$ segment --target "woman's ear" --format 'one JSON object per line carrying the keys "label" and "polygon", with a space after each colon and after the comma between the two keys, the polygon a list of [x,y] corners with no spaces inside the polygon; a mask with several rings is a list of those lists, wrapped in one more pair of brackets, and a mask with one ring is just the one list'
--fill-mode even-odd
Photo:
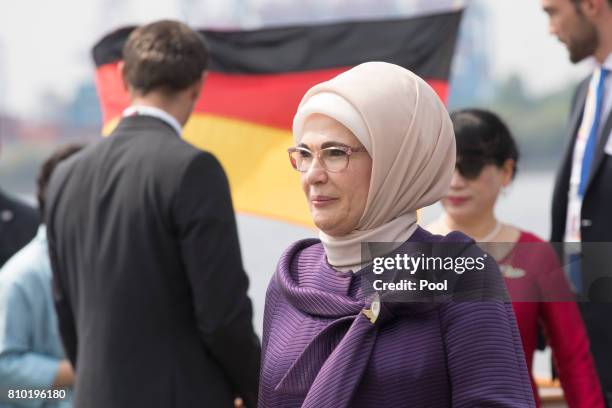
{"label": "woman's ear", "polygon": [[503,178],[502,183],[502,184],[505,188],[507,186],[512,182],[513,178],[515,169],[515,163],[516,163],[514,159],[506,159],[501,168]]}

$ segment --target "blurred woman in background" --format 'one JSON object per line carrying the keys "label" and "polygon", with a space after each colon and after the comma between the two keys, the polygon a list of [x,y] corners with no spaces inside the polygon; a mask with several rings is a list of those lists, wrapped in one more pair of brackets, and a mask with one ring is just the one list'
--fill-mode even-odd
{"label": "blurred woman in background", "polygon": [[[600,386],[589,349],[589,343],[579,311],[570,291],[556,254],[552,247],[534,234],[497,220],[494,209],[499,195],[511,182],[515,175],[519,154],[517,146],[507,126],[493,113],[477,109],[467,109],[454,112],[451,116],[456,137],[457,151],[456,167],[448,192],[441,202],[445,212],[438,220],[427,227],[430,232],[444,235],[456,229],[484,244],[488,252],[495,257],[499,264],[512,300],[530,374],[536,347],[538,321],[542,324],[547,339],[552,349],[555,366],[559,375],[566,399],[570,408],[604,407]],[[539,401],[536,387],[532,377],[532,386],[538,405]],[[528,201],[539,197],[526,197]]]}

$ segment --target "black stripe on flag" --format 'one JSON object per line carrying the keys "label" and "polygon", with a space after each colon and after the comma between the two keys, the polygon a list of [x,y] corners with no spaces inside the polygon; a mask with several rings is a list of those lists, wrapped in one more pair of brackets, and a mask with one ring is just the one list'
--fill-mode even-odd
{"label": "black stripe on flag", "polygon": [[[404,19],[350,22],[303,26],[286,27],[244,31],[222,31],[202,30],[211,51],[210,70],[219,72],[238,74],[268,74],[328,69],[338,67],[350,67],[366,61],[385,61],[403,66],[428,79],[448,80],[462,10],[451,12]],[[94,62],[99,66],[121,59],[121,49],[133,27],[126,27],[115,31],[103,38],[93,49]]]}

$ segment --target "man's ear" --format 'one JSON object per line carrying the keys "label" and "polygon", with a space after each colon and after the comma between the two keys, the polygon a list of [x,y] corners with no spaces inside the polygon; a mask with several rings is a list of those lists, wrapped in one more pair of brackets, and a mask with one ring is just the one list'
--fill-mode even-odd
{"label": "man's ear", "polygon": [[196,101],[199,98],[201,91],[202,88],[208,75],[208,71],[204,70],[206,71],[203,71],[200,79],[192,86],[194,86],[194,90],[196,93],[192,95]]}
{"label": "man's ear", "polygon": [[191,96],[192,100],[197,101],[200,95],[202,87],[204,83],[204,75],[201,79],[194,83],[191,87]]}
{"label": "man's ear", "polygon": [[581,0],[579,6],[582,13],[589,19],[596,17],[601,11],[605,4],[609,0]]}
{"label": "man's ear", "polygon": [[124,89],[124,90],[129,92],[129,86],[126,81],[124,75],[125,64],[122,60],[118,62],[117,66],[117,70],[122,82]]}

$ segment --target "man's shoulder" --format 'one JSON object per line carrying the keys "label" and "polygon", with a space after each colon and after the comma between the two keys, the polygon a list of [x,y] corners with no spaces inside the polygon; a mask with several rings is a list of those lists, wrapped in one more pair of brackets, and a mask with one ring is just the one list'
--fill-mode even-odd
{"label": "man's shoulder", "polygon": [[104,142],[103,140],[87,144],[82,150],[58,163],[51,176],[47,189],[47,196],[45,201],[48,203],[53,201],[54,193],[60,184],[61,186],[69,175],[79,173],[78,166],[90,166],[93,164],[93,160],[96,156],[96,152]]}
{"label": "man's shoulder", "polygon": [[54,174],[53,178],[63,179],[62,176],[55,177],[56,172],[65,176],[74,173],[94,172],[101,171],[107,172],[114,168],[129,169],[140,167],[142,162],[146,161],[155,164],[154,170],[158,170],[161,174],[179,170],[192,161],[201,156],[203,152],[174,134],[169,134],[168,130],[161,126],[150,126],[146,128],[125,128],[116,130],[106,137],[102,137],[78,153],[59,164],[58,168]]}
{"label": "man's shoulder", "polygon": [[215,157],[209,152],[196,147],[187,141],[181,138],[175,138],[168,144],[169,150],[171,149],[175,156],[180,159],[184,163],[197,161],[200,162],[209,162],[216,161]]}
{"label": "man's shoulder", "polygon": [[182,162],[196,158],[202,151],[191,144],[178,135],[169,125],[158,119],[151,117],[143,116],[132,118],[124,118],[107,139],[111,140],[109,148],[131,145],[134,154],[136,149],[145,156],[149,157],[153,155],[162,162],[169,160],[179,160]]}

